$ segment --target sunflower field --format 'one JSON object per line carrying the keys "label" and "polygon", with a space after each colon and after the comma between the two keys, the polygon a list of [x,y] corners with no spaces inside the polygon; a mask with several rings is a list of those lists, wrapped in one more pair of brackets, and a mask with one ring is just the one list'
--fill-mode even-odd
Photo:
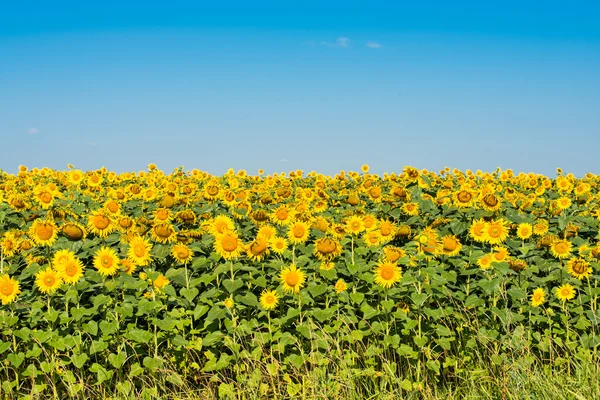
{"label": "sunflower field", "polygon": [[309,396],[306,375],[323,384],[318,390],[330,398],[342,396],[351,381],[376,391],[388,387],[398,388],[396,394],[417,393],[430,382],[451,385],[468,376],[509,376],[514,360],[570,370],[575,362],[598,365],[599,328],[600,177],[592,174],[579,178],[558,170],[556,178],[501,170],[489,173],[444,169],[437,173],[406,166],[401,173],[374,175],[366,164],[357,172],[341,172],[333,176],[298,171],[269,175],[230,170],[223,176],[179,168],[167,175],[151,163],[147,171],[118,174],[104,169],[86,172],[70,167],[64,171],[20,167],[18,174],[0,173],[0,397],[38,396],[83,398],[176,396],[191,390],[207,390],[213,397],[236,397],[242,384],[249,398]]}

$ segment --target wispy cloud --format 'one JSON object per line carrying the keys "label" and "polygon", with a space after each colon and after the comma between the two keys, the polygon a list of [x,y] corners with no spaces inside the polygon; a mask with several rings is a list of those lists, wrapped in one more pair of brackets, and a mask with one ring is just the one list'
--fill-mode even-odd
{"label": "wispy cloud", "polygon": [[382,47],[383,46],[379,43],[373,41],[369,41],[366,45],[368,47],[374,49],[381,49]]}
{"label": "wispy cloud", "polygon": [[91,146],[95,146],[99,145],[95,142],[94,142],[88,141],[90,142],[86,142],[87,145]]}
{"label": "wispy cloud", "polygon": [[330,42],[322,41],[321,44],[330,47],[348,48],[351,44],[351,40],[349,38],[345,37],[338,37],[334,43]]}
{"label": "wispy cloud", "polygon": [[41,131],[39,129],[34,127],[35,128],[29,128],[27,131],[28,134],[37,134]]}
{"label": "wispy cloud", "polygon": [[279,161],[279,162],[286,163],[290,161],[291,160],[289,160],[285,158],[281,158]]}

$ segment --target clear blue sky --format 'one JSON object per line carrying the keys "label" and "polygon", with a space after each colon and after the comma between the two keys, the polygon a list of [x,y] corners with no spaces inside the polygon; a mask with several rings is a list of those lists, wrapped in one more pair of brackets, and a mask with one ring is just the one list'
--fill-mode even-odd
{"label": "clear blue sky", "polygon": [[103,166],[119,172],[144,169],[150,162],[167,171],[182,165],[221,174],[229,168],[275,172],[303,169],[332,174],[342,170],[358,170],[366,162],[378,173],[400,171],[405,164],[437,171],[445,166],[493,171],[497,167],[554,175],[556,166],[579,175],[600,169],[600,3],[589,1],[451,1],[224,1],[20,1],[3,2],[0,12],[0,169],[14,173],[19,165],[65,169],[68,162],[87,170]]}

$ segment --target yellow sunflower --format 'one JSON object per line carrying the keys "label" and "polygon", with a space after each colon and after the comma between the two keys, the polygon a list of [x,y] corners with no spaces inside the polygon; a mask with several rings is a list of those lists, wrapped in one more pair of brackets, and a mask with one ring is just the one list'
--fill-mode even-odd
{"label": "yellow sunflower", "polygon": [[3,305],[11,304],[21,292],[18,281],[5,274],[0,275],[0,299]]}
{"label": "yellow sunflower", "polygon": [[580,279],[584,278],[588,278],[592,272],[592,268],[589,262],[581,258],[571,258],[567,263],[567,271],[574,277]]}
{"label": "yellow sunflower", "polygon": [[173,227],[170,223],[157,223],[152,227],[151,232],[152,239],[157,242],[163,244],[171,243],[176,242],[177,238],[177,234]]}
{"label": "yellow sunflower", "polygon": [[148,265],[151,261],[151,254],[152,244],[144,238],[140,236],[137,236],[128,241],[129,247],[127,254],[128,259],[130,259],[137,266],[144,266]]}
{"label": "yellow sunflower", "polygon": [[404,213],[410,216],[414,216],[419,215],[419,207],[418,203],[412,202],[407,203],[403,204],[401,208]]}
{"label": "yellow sunflower", "polygon": [[52,293],[58,289],[62,283],[62,281],[57,272],[50,267],[47,268],[38,272],[35,277],[35,284],[41,292],[48,294]]}
{"label": "yellow sunflower", "polygon": [[336,291],[338,294],[343,292],[347,290],[348,287],[346,283],[343,279],[338,279],[338,281],[336,282],[334,287]]}
{"label": "yellow sunflower", "polygon": [[508,222],[501,218],[499,219],[488,222],[484,230],[484,237],[485,241],[491,244],[500,244],[504,242],[508,236]]}
{"label": "yellow sunflower", "polygon": [[275,308],[277,305],[279,301],[279,297],[276,291],[274,290],[269,291],[265,289],[261,294],[260,298],[259,300],[262,307],[267,310],[271,310]]}
{"label": "yellow sunflower", "polygon": [[290,225],[288,230],[287,237],[290,242],[294,244],[298,244],[306,242],[309,236],[310,232],[310,227],[307,223],[300,221],[296,221]]}
{"label": "yellow sunflower", "polygon": [[562,301],[571,300],[575,297],[575,289],[572,285],[568,284],[564,284],[559,287],[555,289],[558,299]]}
{"label": "yellow sunflower", "polygon": [[58,229],[53,221],[36,219],[33,223],[29,231],[29,235],[36,244],[36,245],[47,246],[52,246],[57,238]]}
{"label": "yellow sunflower", "polygon": [[480,242],[481,243],[485,242],[485,234],[487,222],[484,220],[480,218],[472,223],[469,229],[469,234],[476,242]]}
{"label": "yellow sunflower", "polygon": [[65,283],[70,284],[75,284],[80,280],[83,275],[84,271],[84,266],[82,262],[78,258],[74,257],[58,261],[55,265],[55,269],[58,273],[58,275]]}
{"label": "yellow sunflower", "polygon": [[192,261],[193,257],[193,252],[188,246],[184,244],[178,243],[173,246],[171,250],[172,256],[176,259],[178,263],[183,264],[187,264]]}
{"label": "yellow sunflower", "polygon": [[396,263],[399,259],[404,257],[406,256],[406,252],[404,250],[394,246],[385,246],[383,249],[385,259],[393,263]]}
{"label": "yellow sunflower", "polygon": [[388,261],[384,261],[376,265],[378,266],[374,271],[375,283],[385,288],[389,288],[401,280],[402,276],[402,271],[400,267],[395,263]]}
{"label": "yellow sunflower", "polygon": [[572,247],[572,243],[565,239],[560,239],[558,240],[554,240],[550,246],[550,253],[555,257],[561,259],[568,258],[571,254]]}
{"label": "yellow sunflower", "polygon": [[357,235],[364,231],[365,227],[363,219],[359,216],[354,215],[354,216],[349,217],[346,221],[345,226],[346,232],[347,232],[353,235]]}
{"label": "yellow sunflower", "polygon": [[225,215],[219,215],[214,218],[210,224],[209,228],[209,232],[214,236],[222,234],[226,232],[235,230],[235,225],[232,219]]}
{"label": "yellow sunflower", "polygon": [[277,236],[274,236],[270,241],[270,246],[272,250],[276,253],[280,255],[284,255],[283,254],[288,247],[288,242],[285,238]]}
{"label": "yellow sunflower", "polygon": [[483,270],[487,270],[491,268],[492,258],[493,257],[489,254],[486,254],[478,259],[477,261],[477,265]]}
{"label": "yellow sunflower", "polygon": [[214,250],[222,257],[227,260],[234,259],[240,256],[243,249],[243,245],[237,234],[233,231],[225,231],[225,233],[216,236],[214,243]]}
{"label": "yellow sunflower", "polygon": [[457,237],[453,235],[446,235],[442,237],[437,249],[439,253],[448,256],[454,256],[458,254],[462,249],[462,245]]}
{"label": "yellow sunflower", "polygon": [[254,261],[258,261],[262,260],[265,256],[269,254],[269,242],[266,237],[258,236],[255,240],[250,243],[246,244],[246,253],[247,257]]}
{"label": "yellow sunflower", "polygon": [[119,259],[115,250],[111,248],[107,247],[102,247],[94,254],[93,264],[100,274],[107,276],[113,275],[117,273],[120,267]]}
{"label": "yellow sunflower", "polygon": [[107,211],[103,209],[98,209],[98,210],[91,212],[88,218],[88,222],[87,227],[92,233],[101,238],[105,238],[109,235],[116,229],[116,225],[108,215]]}
{"label": "yellow sunflower", "polygon": [[293,264],[291,266],[282,270],[280,274],[280,281],[283,286],[284,291],[288,291],[294,293],[298,293],[302,287],[305,281],[305,274]]}
{"label": "yellow sunflower", "polygon": [[313,253],[319,261],[329,261],[334,258],[340,255],[342,251],[342,248],[339,242],[333,238],[326,237],[322,237],[315,241],[315,247]]}
{"label": "yellow sunflower", "polygon": [[545,299],[546,293],[543,288],[535,288],[531,296],[531,306],[533,307],[537,307],[544,303]]}
{"label": "yellow sunflower", "polygon": [[527,239],[532,236],[533,232],[533,227],[531,224],[527,223],[520,223],[517,228],[517,237],[523,240]]}

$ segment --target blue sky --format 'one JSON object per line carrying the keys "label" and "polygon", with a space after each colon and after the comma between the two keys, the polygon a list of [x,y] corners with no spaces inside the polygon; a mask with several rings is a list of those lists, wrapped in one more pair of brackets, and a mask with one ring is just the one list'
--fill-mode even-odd
{"label": "blue sky", "polygon": [[14,173],[20,165],[65,169],[68,162],[83,170],[105,167],[118,172],[140,170],[153,162],[166,172],[180,166],[221,174],[229,168],[278,172],[299,169],[333,174],[341,170],[357,170],[367,162],[375,173],[401,171],[404,164],[437,171],[444,167],[491,171],[497,167],[554,175],[556,166],[579,175],[589,172],[600,173],[597,154],[600,142],[600,4],[593,2],[505,2],[259,1],[253,2],[39,1],[4,2],[0,16],[0,169]]}

